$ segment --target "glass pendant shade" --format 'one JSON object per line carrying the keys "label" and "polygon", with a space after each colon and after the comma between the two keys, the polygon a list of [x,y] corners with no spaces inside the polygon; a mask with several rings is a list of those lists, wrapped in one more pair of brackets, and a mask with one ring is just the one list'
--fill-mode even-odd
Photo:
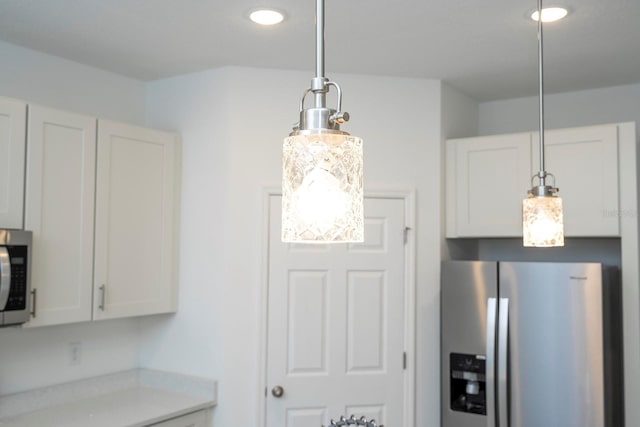
{"label": "glass pendant shade", "polygon": [[530,194],[529,197],[523,200],[523,246],[528,247],[549,247],[564,246],[564,235],[563,218],[562,199],[557,196],[539,196]]}
{"label": "glass pendant shade", "polygon": [[282,241],[287,242],[319,243],[338,242],[360,242],[364,241],[363,194],[363,142],[361,138],[338,131],[315,130],[297,133],[284,139],[283,150],[283,166]]}

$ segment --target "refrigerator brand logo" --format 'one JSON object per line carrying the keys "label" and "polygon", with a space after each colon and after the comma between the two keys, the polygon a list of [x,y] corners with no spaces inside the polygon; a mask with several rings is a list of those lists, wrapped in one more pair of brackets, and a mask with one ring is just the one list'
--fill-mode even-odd
{"label": "refrigerator brand logo", "polygon": [[582,277],[584,276],[570,276],[570,279],[573,280],[578,280],[583,281],[587,280],[587,278],[586,276]]}

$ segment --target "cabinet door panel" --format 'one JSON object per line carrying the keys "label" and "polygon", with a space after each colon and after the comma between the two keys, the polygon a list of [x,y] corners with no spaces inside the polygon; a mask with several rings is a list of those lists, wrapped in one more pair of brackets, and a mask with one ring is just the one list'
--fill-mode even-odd
{"label": "cabinet door panel", "polygon": [[531,168],[531,138],[529,133],[460,139],[447,141],[447,211],[454,211],[454,217],[448,212],[447,221],[447,237],[501,237],[522,235],[522,199],[526,197],[526,190],[530,188]]}
{"label": "cabinet door panel", "polygon": [[93,245],[95,178],[96,118],[35,106],[29,106],[29,117],[25,217],[25,227],[33,232],[32,288],[36,290],[36,317],[29,322],[29,326],[48,325],[91,320],[92,301]]}
{"label": "cabinet door panel", "polygon": [[101,319],[175,311],[176,293],[175,285],[174,216],[176,197],[175,179],[177,152],[177,143],[175,135],[106,121],[99,121],[96,215],[96,244],[94,318]]}
{"label": "cabinet door panel", "polygon": [[27,107],[25,103],[7,98],[0,98],[0,228],[6,228],[23,229],[24,171],[25,149],[26,115]]}
{"label": "cabinet door panel", "polygon": [[[559,195],[563,201],[563,210],[565,233],[566,237],[601,236],[619,236],[618,166],[617,125],[603,125],[550,131],[545,133],[545,156],[546,170],[556,175],[556,184],[559,188]],[[534,152],[538,156],[538,148],[536,144]],[[538,138],[537,132],[533,137]]]}

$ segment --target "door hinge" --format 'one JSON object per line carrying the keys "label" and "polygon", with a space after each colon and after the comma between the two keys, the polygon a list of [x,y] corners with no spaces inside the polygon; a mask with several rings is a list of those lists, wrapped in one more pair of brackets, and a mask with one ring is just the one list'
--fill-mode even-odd
{"label": "door hinge", "polygon": [[403,370],[406,370],[407,368],[407,353],[405,352],[403,352]]}
{"label": "door hinge", "polygon": [[406,227],[406,225],[403,231],[404,244],[406,245],[408,241],[408,234],[411,229],[410,227]]}

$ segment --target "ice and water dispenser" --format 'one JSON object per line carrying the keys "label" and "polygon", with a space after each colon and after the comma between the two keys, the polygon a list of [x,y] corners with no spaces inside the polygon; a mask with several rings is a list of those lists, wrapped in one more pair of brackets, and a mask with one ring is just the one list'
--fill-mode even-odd
{"label": "ice and water dispenser", "polygon": [[450,353],[450,408],[454,411],[486,415],[486,383],[485,356],[454,353]]}

